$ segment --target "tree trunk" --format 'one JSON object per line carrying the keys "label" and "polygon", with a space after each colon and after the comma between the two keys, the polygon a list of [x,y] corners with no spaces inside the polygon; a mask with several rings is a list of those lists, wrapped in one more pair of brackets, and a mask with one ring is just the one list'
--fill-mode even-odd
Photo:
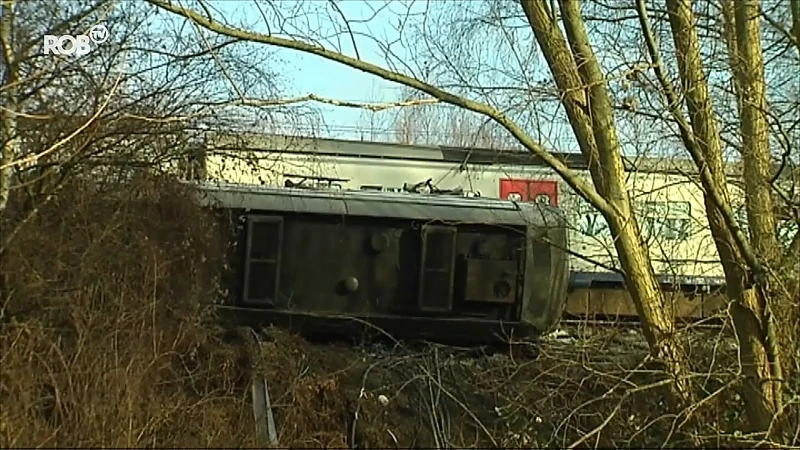
{"label": "tree trunk", "polygon": [[653,354],[663,362],[674,380],[673,389],[679,405],[684,407],[694,403],[694,393],[689,380],[690,367],[683,347],[676,337],[672,307],[667,302],[659,285],[650,259],[648,247],[642,239],[631,205],[614,118],[614,114],[603,73],[590,45],[577,0],[565,0],[560,3],[567,40],[562,34],[545,0],[527,0],[522,3],[526,15],[559,89],[573,130],[583,153],[589,162],[590,172],[596,188],[611,206],[610,211],[602,211],[612,233],[627,287],[641,319],[644,333]]}
{"label": "tree trunk", "polygon": [[769,144],[768,124],[766,115],[765,74],[760,37],[759,14],[759,2],[752,0],[738,0],[733,2],[736,41],[735,52],[731,57],[739,101],[743,165],[747,213],[751,236],[757,255],[773,267],[780,255],[777,237],[773,201],[770,184],[771,172],[771,158]]}
{"label": "tree trunk", "polygon": [[0,217],[4,212],[10,197],[12,170],[11,164],[17,153],[18,142],[17,117],[16,119],[17,108],[15,96],[17,78],[17,70],[13,45],[13,0],[2,0],[0,7],[0,45],[3,57],[2,65],[5,73],[3,84],[3,90],[0,94],[5,97],[5,104],[0,113],[1,121],[0,125],[2,133],[2,144],[0,148]]}
{"label": "tree trunk", "polygon": [[[764,62],[762,52],[760,26],[760,2],[755,0],[739,0],[733,3],[737,53],[731,58],[738,91],[744,179],[748,222],[755,250],[760,259],[769,267],[777,267],[782,255],[777,237],[775,211],[771,189],[771,159],[768,129]],[[775,278],[772,271],[766,275],[768,285],[756,292],[756,297],[747,305],[760,320],[761,332],[760,336],[765,348],[757,353],[758,363],[767,367],[757,368],[763,379],[775,381],[765,383],[760,390],[769,409],[779,411],[782,406],[781,382],[783,377],[779,343],[772,314],[772,303],[780,305],[790,301],[777,289],[769,289],[769,286],[780,286],[780,280]]]}
{"label": "tree trunk", "polygon": [[[710,226],[726,276],[727,293],[732,302],[731,309],[734,324],[741,348],[742,369],[745,376],[744,393],[748,410],[748,418],[752,427],[761,431],[767,430],[775,413],[780,407],[780,365],[770,337],[771,320],[766,307],[766,294],[759,284],[764,281],[747,270],[748,266],[734,239],[732,231],[724,219],[721,208],[729,208],[730,201],[722,156],[722,148],[700,56],[700,46],[691,5],[688,0],[666,0],[686,103],[696,141],[712,174],[714,188],[724,197],[724,205],[711,201],[707,192],[705,201]],[[749,143],[743,153],[751,152],[766,139],[766,118],[762,122],[753,109],[763,108],[763,74],[762,69],[760,86],[748,87],[746,94],[738,103],[751,111],[741,116],[743,136]],[[760,213],[774,218],[770,200],[764,200],[764,205],[750,205],[765,195],[755,178],[763,172],[760,162],[746,169],[746,188],[748,192],[748,215]],[[756,257],[774,247],[770,239],[762,236],[755,246]],[[774,234],[774,221],[758,217],[755,224],[763,232],[771,226]],[[755,45],[737,40],[735,47]],[[760,104],[750,102],[759,96],[762,100]],[[759,57],[751,57],[749,64],[753,64]],[[758,77],[757,70],[747,75]]]}

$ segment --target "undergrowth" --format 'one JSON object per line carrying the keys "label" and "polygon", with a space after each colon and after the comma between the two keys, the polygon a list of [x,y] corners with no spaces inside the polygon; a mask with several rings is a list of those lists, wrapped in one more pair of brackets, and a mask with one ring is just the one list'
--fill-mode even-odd
{"label": "undergrowth", "polygon": [[[220,250],[216,228],[204,211],[191,201],[185,186],[156,176],[141,176],[129,183],[115,186],[75,180],[30,218],[2,251],[2,322],[0,332],[0,444],[4,447],[167,447],[248,446],[253,438],[253,412],[248,403],[245,376],[237,362],[238,350],[223,342],[209,305],[218,295],[216,265]],[[2,228],[10,231],[23,220],[34,206],[17,194]]]}

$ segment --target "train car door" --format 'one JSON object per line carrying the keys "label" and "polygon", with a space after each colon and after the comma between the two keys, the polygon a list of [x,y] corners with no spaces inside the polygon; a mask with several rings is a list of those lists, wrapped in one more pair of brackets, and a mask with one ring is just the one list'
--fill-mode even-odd
{"label": "train car door", "polygon": [[556,181],[546,180],[514,179],[500,179],[500,198],[518,201],[529,201],[549,204],[554,206],[558,206],[558,185]]}

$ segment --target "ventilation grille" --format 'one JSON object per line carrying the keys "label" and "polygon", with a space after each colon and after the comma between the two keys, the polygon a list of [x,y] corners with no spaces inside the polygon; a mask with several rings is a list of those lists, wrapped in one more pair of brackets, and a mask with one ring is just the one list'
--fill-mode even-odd
{"label": "ventilation grille", "polygon": [[419,307],[421,311],[430,312],[444,312],[452,310],[454,278],[456,235],[456,229],[452,227],[427,225],[422,227],[422,246],[420,280]]}
{"label": "ventilation grille", "polygon": [[249,304],[273,305],[275,301],[278,289],[282,246],[283,242],[283,221],[281,217],[265,216],[249,216],[247,222],[247,238],[243,301]]}

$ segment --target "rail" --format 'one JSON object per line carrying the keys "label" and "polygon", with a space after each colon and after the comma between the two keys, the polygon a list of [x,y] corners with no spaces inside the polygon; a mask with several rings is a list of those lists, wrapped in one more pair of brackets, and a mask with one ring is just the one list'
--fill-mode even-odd
{"label": "rail", "polygon": [[[259,374],[259,370],[254,371],[251,387],[257,441],[261,447],[268,446],[276,447],[278,444],[278,440],[270,398],[267,379],[263,374]],[[250,332],[254,339],[255,345],[251,347],[251,352],[255,352],[252,359],[254,368],[258,368],[260,359],[263,355],[261,348],[262,341],[254,329],[249,328]]]}

